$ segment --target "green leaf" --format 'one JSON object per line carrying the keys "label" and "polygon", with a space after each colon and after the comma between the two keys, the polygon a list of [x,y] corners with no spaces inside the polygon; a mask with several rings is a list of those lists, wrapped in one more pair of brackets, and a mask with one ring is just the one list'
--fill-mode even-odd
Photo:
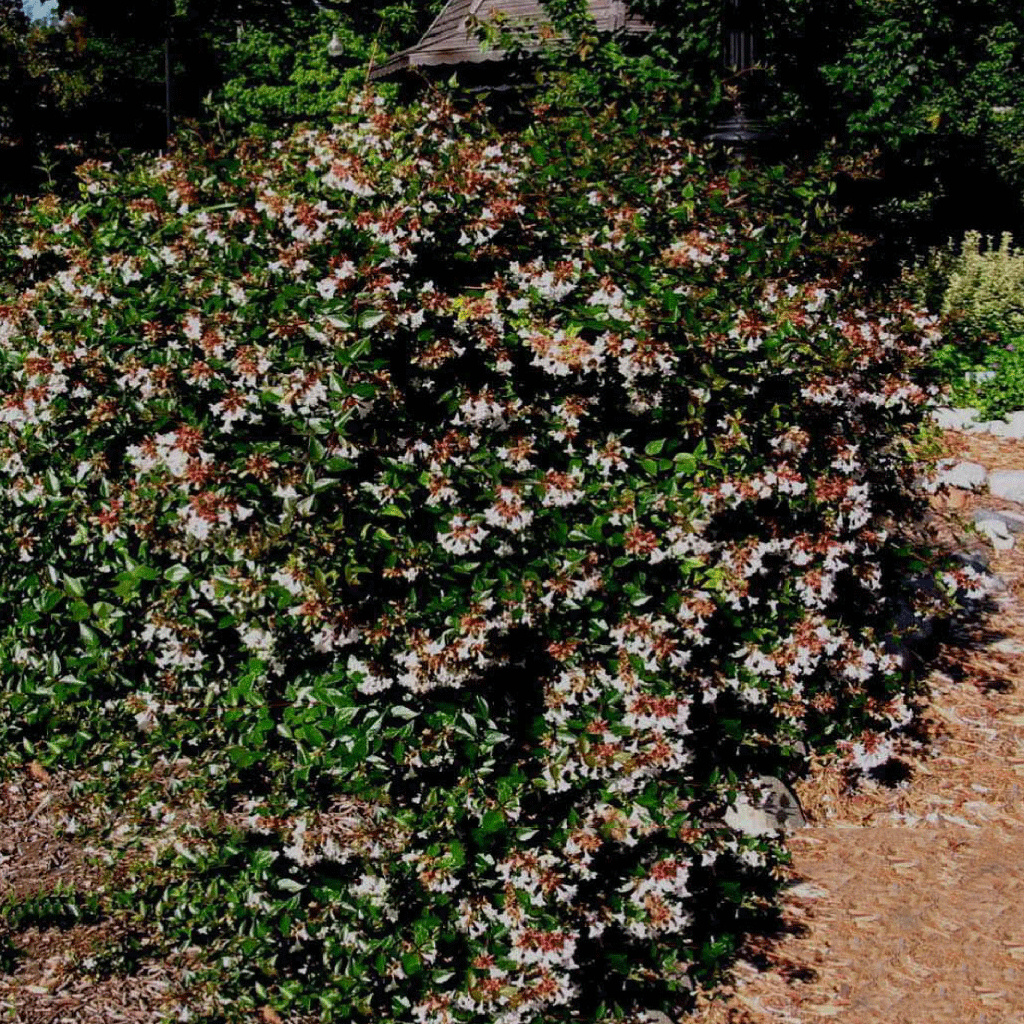
{"label": "green leaf", "polygon": [[130,574],[125,574],[115,588],[111,588],[114,594],[124,602],[129,602],[138,593],[139,585],[139,581]]}
{"label": "green leaf", "polygon": [[26,626],[31,625],[40,620],[42,616],[39,611],[31,607],[24,607],[21,612],[17,623],[21,626]]}
{"label": "green leaf", "polygon": [[677,475],[693,475],[697,468],[697,461],[693,454],[687,453],[679,453],[673,458],[676,468]]}
{"label": "green leaf", "polygon": [[666,442],[664,438],[659,440],[652,441],[645,446],[645,454],[653,456],[659,455],[662,451]]}
{"label": "green leaf", "polygon": [[229,758],[234,765],[241,768],[246,768],[251,766],[261,759],[263,753],[243,747],[233,747],[228,750]]}
{"label": "green leaf", "polygon": [[77,622],[81,622],[91,617],[91,610],[88,604],[82,601],[74,601],[69,608],[72,621]]}
{"label": "green leaf", "polygon": [[491,834],[501,830],[505,827],[506,821],[504,814],[498,810],[493,809],[486,812],[480,822],[479,830],[485,834]]}
{"label": "green leaf", "polygon": [[383,320],[385,315],[383,312],[376,310],[370,310],[360,314],[357,320],[358,327],[362,329],[369,329],[375,326]]}

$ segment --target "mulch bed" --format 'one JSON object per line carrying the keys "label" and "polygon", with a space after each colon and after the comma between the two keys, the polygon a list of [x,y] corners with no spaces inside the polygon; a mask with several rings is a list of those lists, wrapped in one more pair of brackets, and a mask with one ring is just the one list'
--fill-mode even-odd
{"label": "mulch bed", "polygon": [[[905,778],[894,785],[869,781],[851,791],[835,759],[817,759],[808,778],[795,786],[811,824],[791,837],[792,878],[779,935],[749,939],[730,983],[704,995],[692,1020],[707,1024],[803,1024],[835,1019],[858,1024],[999,1024],[1024,1019],[1024,862],[1024,635],[1024,550],[996,551],[985,545],[991,568],[1008,588],[983,621],[955,624],[927,675],[929,690],[916,748],[900,752]],[[954,492],[934,498],[931,527],[965,547],[980,544],[968,527],[978,509],[1021,509],[988,495]],[[946,432],[945,454],[998,469],[1024,469],[1024,441]]]}

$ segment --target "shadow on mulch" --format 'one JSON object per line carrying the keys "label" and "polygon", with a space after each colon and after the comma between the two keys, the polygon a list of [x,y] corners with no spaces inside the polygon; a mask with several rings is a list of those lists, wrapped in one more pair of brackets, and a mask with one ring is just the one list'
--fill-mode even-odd
{"label": "shadow on mulch", "polygon": [[[902,757],[899,751],[885,763],[860,776],[855,770],[835,772],[830,781],[837,789],[835,795],[856,797],[863,780],[883,791],[905,790],[919,774],[915,761],[925,763],[951,730],[931,709],[935,695],[932,677],[945,677],[944,684],[971,684],[982,695],[994,696],[1015,690],[1015,667],[1024,657],[1024,624],[1005,616],[1006,602],[1019,601],[1024,577],[1017,551],[1002,568],[1009,578],[1001,580],[993,569],[990,554],[965,525],[970,522],[970,508],[961,509],[962,517],[953,509],[943,508],[941,497],[937,500],[938,510],[929,514],[921,528],[933,534],[930,547],[937,555],[958,555],[958,561],[996,577],[996,588],[982,599],[968,599],[961,594],[946,617],[930,619],[915,640],[903,639],[908,674],[920,682],[908,702],[914,718],[900,730],[901,740],[913,750],[912,756]],[[820,976],[810,964],[797,962],[783,952],[788,939],[807,937],[811,929],[780,906],[756,920],[756,926],[743,933],[732,963],[741,959],[763,974],[770,972],[790,983],[812,983]],[[780,898],[811,879],[789,867],[778,888]],[[736,976],[727,967],[724,980],[703,994],[711,999],[730,992]],[[741,1024],[747,1018],[745,1009],[728,1006],[729,1024]],[[811,826],[824,819],[820,809],[802,807]],[[807,764],[805,778],[814,771],[814,764]],[[992,656],[1001,649],[1002,657]]]}

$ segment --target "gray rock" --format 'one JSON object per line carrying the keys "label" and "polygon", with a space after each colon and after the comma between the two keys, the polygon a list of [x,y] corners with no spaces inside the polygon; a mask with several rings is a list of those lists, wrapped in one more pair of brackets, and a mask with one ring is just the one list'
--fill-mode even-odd
{"label": "gray rock", "polygon": [[1004,639],[990,644],[990,649],[999,653],[1018,655],[1024,654],[1024,644],[1018,641],[1010,639]]}
{"label": "gray rock", "polygon": [[974,514],[974,520],[976,527],[981,520],[998,520],[1004,523],[1010,533],[1016,534],[1024,531],[1024,515],[1016,513],[993,510],[980,510]]}
{"label": "gray rock", "polygon": [[1006,523],[1000,519],[989,517],[975,519],[975,528],[989,539],[996,550],[1008,550],[1013,548],[1015,541]]}
{"label": "gray rock", "polygon": [[942,429],[949,430],[966,430],[968,426],[977,420],[979,413],[977,409],[973,408],[955,409],[943,407],[932,410],[932,416],[937,425]]}
{"label": "gray rock", "polygon": [[972,568],[983,574],[988,572],[990,565],[990,559],[988,554],[981,545],[955,552],[951,555],[951,559],[963,566]]}
{"label": "gray rock", "polygon": [[1024,438],[1024,411],[1018,411],[1009,414],[1006,418],[1006,422],[998,421],[991,421],[990,433],[994,436],[1008,438],[1019,439]]}
{"label": "gray rock", "polygon": [[786,888],[787,894],[804,899],[817,899],[829,896],[831,892],[830,890],[812,882],[801,882],[797,883],[790,883]]}
{"label": "gray rock", "polygon": [[918,615],[909,604],[901,600],[897,608],[897,612],[894,624],[896,628],[902,635],[904,640],[912,643],[929,638],[934,633],[934,623],[929,619]]}
{"label": "gray rock", "polygon": [[988,476],[989,491],[992,495],[1016,502],[1024,503],[1024,470],[993,470]]}
{"label": "gray rock", "polygon": [[939,589],[935,576],[930,573],[919,573],[908,578],[908,585],[915,591],[928,594],[936,594]]}
{"label": "gray rock", "polygon": [[978,491],[983,489],[988,478],[988,471],[984,466],[978,463],[965,461],[956,463],[952,460],[943,460],[938,465],[937,484],[954,487],[967,490]]}
{"label": "gray rock", "polygon": [[913,661],[913,657],[909,647],[891,636],[884,637],[884,649],[885,653],[892,657],[899,668],[899,670],[905,672],[909,670]]}
{"label": "gray rock", "polygon": [[965,380],[976,382],[984,382],[994,380],[997,373],[993,370],[983,370],[981,371],[969,371],[964,374]]}
{"label": "gray rock", "polygon": [[[1009,590],[1009,585],[1003,577],[996,574],[986,574],[984,584],[989,594],[1007,594]],[[1012,603],[1012,594],[1008,598]],[[999,598],[1000,601],[1004,599]]]}
{"label": "gray rock", "polygon": [[1001,654],[1024,654],[1024,644],[1017,640],[1011,640],[998,640],[994,643],[989,645],[989,649],[996,651]]}
{"label": "gray rock", "polygon": [[[883,648],[886,653],[895,659],[901,670],[908,670],[913,662],[915,649],[923,642],[933,635],[935,628],[934,618],[918,614],[907,601],[900,599],[897,605],[894,623],[895,631],[883,637]],[[935,592],[938,588],[933,576],[920,576],[910,581],[915,590],[926,592]]]}
{"label": "gray rock", "polygon": [[722,818],[727,826],[748,835],[765,835],[781,830],[788,833],[805,826],[807,823],[796,796],[781,780],[770,776],[757,776],[750,787],[754,794],[752,798],[739,791],[735,809],[729,808]]}

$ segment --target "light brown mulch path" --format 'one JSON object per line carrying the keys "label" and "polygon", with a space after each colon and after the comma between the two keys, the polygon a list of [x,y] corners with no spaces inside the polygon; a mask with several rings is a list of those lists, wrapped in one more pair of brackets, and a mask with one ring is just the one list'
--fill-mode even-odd
{"label": "light brown mulch path", "polygon": [[[900,753],[911,777],[893,789],[871,782],[854,793],[842,792],[836,763],[818,762],[808,779],[796,786],[811,824],[790,837],[793,876],[785,902],[783,935],[776,940],[749,943],[729,985],[720,987],[716,1001],[705,999],[691,1019],[706,1024],[819,1024],[825,1020],[865,1024],[1019,1024],[1024,1015],[1024,551],[997,552],[987,548],[992,570],[1009,584],[996,612],[965,636],[945,645],[929,678],[930,692],[925,718],[931,737],[920,749]],[[1024,468],[1024,442],[947,432],[947,453],[997,469]],[[953,492],[934,501],[937,516],[958,531],[977,508],[1014,508],[1013,504],[983,495]]]}

